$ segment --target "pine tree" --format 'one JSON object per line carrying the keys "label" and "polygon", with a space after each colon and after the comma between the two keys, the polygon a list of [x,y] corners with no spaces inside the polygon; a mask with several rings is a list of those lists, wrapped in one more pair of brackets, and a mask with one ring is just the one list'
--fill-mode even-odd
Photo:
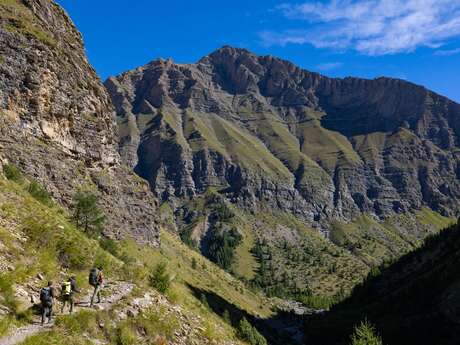
{"label": "pine tree", "polygon": [[167,271],[165,262],[160,262],[162,263],[157,264],[153,270],[152,273],[149,278],[150,285],[161,293],[166,293],[169,288],[171,280],[170,276]]}
{"label": "pine tree", "polygon": [[354,333],[351,338],[352,342],[352,345],[383,345],[382,340],[376,333],[375,328],[369,323],[367,319],[362,321],[360,325],[355,328]]}
{"label": "pine tree", "polygon": [[91,236],[95,236],[100,235],[103,229],[104,229],[105,217],[102,211],[97,204],[98,198],[96,194],[89,190],[80,190],[74,195],[73,202],[73,220],[78,228],[82,229],[86,233]]}

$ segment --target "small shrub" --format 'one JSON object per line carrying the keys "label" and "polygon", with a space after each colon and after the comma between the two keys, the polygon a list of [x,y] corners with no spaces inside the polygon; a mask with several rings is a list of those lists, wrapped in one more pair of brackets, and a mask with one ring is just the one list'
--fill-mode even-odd
{"label": "small shrub", "polygon": [[115,340],[115,344],[120,345],[133,345],[138,343],[138,340],[135,332],[129,324],[123,324],[119,327],[118,327],[115,335],[116,339]]}
{"label": "small shrub", "polygon": [[9,310],[12,315],[16,314],[18,310],[18,303],[15,297],[13,286],[13,277],[9,274],[2,274],[0,277],[0,294],[2,297],[2,304],[6,306]]}
{"label": "small shrub", "polygon": [[15,166],[11,164],[7,164],[3,166],[3,172],[5,176],[8,180],[11,180],[16,182],[20,182],[23,180],[23,176],[19,169]]}
{"label": "small shrub", "polygon": [[30,195],[40,202],[45,205],[51,205],[52,203],[52,199],[49,193],[36,181],[32,181],[29,185],[28,187],[28,191]]}
{"label": "small shrub", "polygon": [[91,331],[92,327],[96,324],[96,314],[91,311],[87,310],[80,310],[80,311],[71,315],[63,317],[58,317],[56,321],[56,325],[60,328],[65,329],[66,333],[74,335],[78,335],[86,332]]}
{"label": "small shrub", "polygon": [[382,345],[382,339],[377,335],[373,326],[366,320],[363,320],[359,326],[355,327],[354,333],[351,338],[352,345]]}
{"label": "small shrub", "polygon": [[232,324],[230,314],[228,311],[229,310],[225,310],[222,316],[222,318],[226,323],[231,325]]}
{"label": "small shrub", "polygon": [[100,246],[105,250],[111,254],[116,257],[118,257],[120,256],[120,252],[119,245],[115,240],[108,238],[102,238],[99,242]]}
{"label": "small shrub", "polygon": [[201,303],[206,309],[210,309],[210,307],[206,297],[204,293],[203,292],[200,296],[200,301]]}
{"label": "small shrub", "polygon": [[153,340],[159,335],[163,336],[168,340],[173,339],[175,333],[180,327],[179,321],[175,315],[167,312],[167,311],[164,307],[160,307],[159,310],[153,310],[143,313],[142,316],[135,321],[137,326],[145,330],[147,337]]}
{"label": "small shrub", "polygon": [[78,243],[78,239],[74,238],[65,238],[63,237],[58,240],[56,247],[58,260],[63,267],[79,270],[87,268],[88,264],[89,250],[83,247]]}
{"label": "small shrub", "polygon": [[197,269],[197,262],[196,258],[193,257],[192,260],[192,269]]}
{"label": "small shrub", "polygon": [[165,294],[169,288],[171,280],[170,276],[167,271],[165,262],[160,262],[162,263],[157,264],[153,270],[152,273],[149,278],[150,285],[154,288],[161,293]]}

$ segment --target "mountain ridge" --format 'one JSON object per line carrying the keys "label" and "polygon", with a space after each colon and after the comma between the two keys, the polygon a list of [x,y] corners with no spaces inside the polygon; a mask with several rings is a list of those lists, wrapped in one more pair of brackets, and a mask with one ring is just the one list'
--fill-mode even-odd
{"label": "mountain ridge", "polygon": [[[222,265],[272,293],[293,298],[310,290],[315,294],[332,295],[347,291],[375,265],[397,257],[418,246],[425,237],[448,225],[457,212],[460,201],[459,161],[460,106],[419,86],[395,79],[331,79],[302,69],[289,62],[268,56],[260,57],[245,50],[225,47],[191,64],[176,64],[171,60],[157,60],[104,82],[116,109],[122,160],[150,184],[151,189],[163,204],[168,204],[171,231],[178,232],[184,241],[216,261],[223,257]],[[217,247],[230,239],[233,247]],[[215,254],[208,251],[209,243],[214,243]],[[251,270],[242,269],[241,259]],[[314,231],[323,235],[323,240],[314,235]],[[228,267],[228,261],[238,261]]]}
{"label": "mountain ridge", "polygon": [[[396,185],[399,181],[385,180],[388,189],[393,189],[393,204],[372,205],[373,186],[368,186],[367,190],[349,191],[354,186],[347,186],[343,179],[350,178],[345,171],[343,176],[335,170],[357,165],[365,169],[361,172],[371,174],[373,169],[380,169],[383,163],[378,161],[378,155],[382,154],[387,140],[410,142],[412,133],[418,145],[427,140],[434,145],[425,150],[448,149],[457,148],[459,124],[454,115],[460,112],[460,105],[422,87],[399,79],[383,78],[372,79],[340,78],[331,79],[316,73],[304,70],[289,62],[268,56],[258,56],[245,49],[237,49],[226,46],[199,60],[197,64],[175,64],[170,60],[156,60],[131,72],[124,73],[118,79],[111,77],[105,83],[111,94],[120,120],[129,112],[136,116],[140,114],[155,116],[158,109],[166,109],[175,116],[176,125],[187,120],[187,115],[179,117],[180,112],[187,111],[208,114],[215,114],[255,137],[269,151],[266,157],[273,156],[285,166],[264,168],[266,172],[277,172],[295,186],[300,197],[292,203],[298,203],[297,211],[309,207],[310,214],[304,217],[311,223],[315,223],[314,218],[322,217],[322,208],[328,209],[327,218],[336,217],[349,220],[361,212],[386,215],[401,208],[405,211],[426,205],[446,215],[454,215],[453,210],[447,207],[445,201],[436,200],[430,205],[429,197],[423,195],[421,183],[417,186],[416,197],[401,194],[415,192]],[[312,208],[303,202],[313,202],[308,195],[316,187],[303,180],[306,169],[317,170],[318,175],[328,181],[328,195],[314,195],[320,205]],[[284,148],[277,147],[271,138],[267,138],[271,133],[280,136],[287,134]],[[149,167],[138,167],[138,172],[155,186],[154,176],[148,176]],[[264,119],[268,122],[279,122],[282,129],[269,124],[268,133],[260,133]],[[300,146],[294,158],[280,151]],[[207,130],[202,125],[200,134],[211,147],[214,138],[202,134]],[[322,154],[320,146],[328,145],[337,152],[325,152],[329,157]],[[354,116],[344,124],[340,124],[345,111]],[[360,98],[368,91],[373,100],[368,104]],[[197,181],[188,174],[181,172],[189,185]],[[447,119],[436,114],[427,115],[424,111],[446,112]],[[360,181],[360,183],[378,185],[380,181],[374,180],[380,176],[373,176],[374,181]],[[307,128],[291,128],[306,122],[315,123]],[[130,158],[124,158],[129,162],[136,162],[136,152],[131,152]],[[182,128],[173,128],[172,136],[185,128],[187,124],[182,123]],[[311,138],[314,130],[322,131],[320,138]],[[431,191],[441,200],[443,192]],[[130,96],[125,97],[129,93],[135,94],[130,107]],[[407,93],[402,96],[395,96],[401,89]],[[428,166],[430,157],[421,157]],[[125,85],[129,91],[124,95],[122,89]],[[122,153],[129,146],[121,144]],[[179,145],[187,146],[181,137]],[[458,189],[457,181],[451,180],[452,184]],[[130,126],[136,127],[135,121],[131,120]],[[376,145],[370,145],[368,141],[376,141]],[[219,151],[214,144],[211,151]],[[341,198],[339,194],[348,194],[346,198]],[[252,128],[250,121],[257,122]],[[240,153],[237,158],[245,159]],[[385,132],[383,139],[379,132]],[[400,168],[391,165],[390,169]],[[408,175],[416,173],[411,170]],[[423,179],[424,172],[419,173]],[[405,97],[404,101],[397,97]]]}

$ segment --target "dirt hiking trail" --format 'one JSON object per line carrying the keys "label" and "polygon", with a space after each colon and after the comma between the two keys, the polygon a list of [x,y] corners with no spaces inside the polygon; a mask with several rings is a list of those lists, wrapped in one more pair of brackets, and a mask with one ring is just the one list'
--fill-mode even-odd
{"label": "dirt hiking trail", "polygon": [[[109,282],[105,284],[102,292],[103,296],[101,303],[94,305],[95,310],[109,310],[126,296],[130,295],[134,288],[134,284],[128,282],[119,281],[115,282]],[[20,344],[28,338],[28,337],[38,333],[52,329],[54,325],[54,319],[49,323],[42,326],[41,323],[41,316],[34,316],[34,320],[30,324],[16,329],[9,334],[2,338],[0,338],[0,345],[15,345]],[[92,290],[86,293],[82,299],[77,293],[75,302],[74,313],[84,308],[88,310],[92,294]],[[66,307],[63,314],[60,314],[61,302],[55,302],[53,309],[55,315],[68,315],[68,307]]]}

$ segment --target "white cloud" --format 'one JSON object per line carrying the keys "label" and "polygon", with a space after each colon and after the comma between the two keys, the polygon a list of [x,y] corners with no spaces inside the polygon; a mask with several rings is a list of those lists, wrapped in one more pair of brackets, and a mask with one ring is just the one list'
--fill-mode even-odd
{"label": "white cloud", "polygon": [[455,55],[460,53],[460,48],[455,48],[457,49],[445,50],[438,50],[434,52],[435,55],[442,56],[450,56]]}
{"label": "white cloud", "polygon": [[322,63],[317,65],[316,68],[321,71],[328,71],[336,69],[342,67],[343,64],[340,62],[329,62],[325,63]]}
{"label": "white cloud", "polygon": [[330,0],[326,3],[309,1],[302,4],[284,4],[277,7],[277,11],[282,13],[287,19],[304,21],[306,24],[303,30],[267,31],[259,33],[264,45],[307,44],[320,48],[330,48],[338,50],[353,49],[361,53],[371,55],[380,55],[414,51],[417,48],[423,46],[437,49],[450,39],[460,35],[460,0]]}

